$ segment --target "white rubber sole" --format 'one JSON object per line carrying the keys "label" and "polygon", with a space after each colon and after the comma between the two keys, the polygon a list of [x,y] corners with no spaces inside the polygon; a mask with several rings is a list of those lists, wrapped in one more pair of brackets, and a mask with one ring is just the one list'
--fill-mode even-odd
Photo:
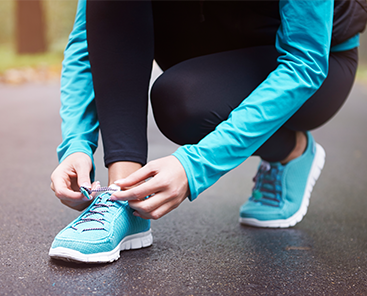
{"label": "white rubber sole", "polygon": [[290,217],[286,219],[278,220],[273,220],[263,221],[252,218],[245,218],[239,217],[239,223],[257,227],[270,228],[286,228],[291,227],[301,221],[307,212],[308,207],[311,193],[316,182],[320,175],[325,163],[325,152],[321,145],[316,143],[316,152],[314,160],[312,164],[310,174],[309,174],[302,202],[299,210],[295,214]]}
{"label": "white rubber sole", "polygon": [[150,228],[148,231],[127,236],[118,244],[116,248],[111,251],[107,252],[98,253],[92,254],[84,254],[78,251],[66,248],[60,247],[55,248],[51,248],[49,252],[49,256],[55,259],[80,263],[105,263],[112,262],[120,258],[120,251],[134,249],[138,249],[152,245],[153,241],[153,237]]}

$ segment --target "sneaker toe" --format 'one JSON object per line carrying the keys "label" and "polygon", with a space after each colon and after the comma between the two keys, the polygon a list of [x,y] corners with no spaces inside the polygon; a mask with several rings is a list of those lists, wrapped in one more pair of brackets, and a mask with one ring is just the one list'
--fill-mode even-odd
{"label": "sneaker toe", "polygon": [[285,215],[284,211],[279,209],[279,208],[262,204],[259,202],[254,202],[249,200],[241,206],[240,211],[240,218],[243,218],[254,219],[262,221],[273,220],[277,220],[286,218],[287,215]]}
{"label": "sneaker toe", "polygon": [[68,229],[60,233],[55,238],[52,244],[51,249],[55,249],[59,247],[66,249],[74,250],[84,254],[90,254],[103,252],[106,250],[112,250],[117,246],[118,242],[116,239],[111,238],[107,235],[103,236],[95,237],[89,233],[86,233],[82,235],[79,232],[78,238],[74,238],[70,234],[71,231],[76,231],[72,229]]}

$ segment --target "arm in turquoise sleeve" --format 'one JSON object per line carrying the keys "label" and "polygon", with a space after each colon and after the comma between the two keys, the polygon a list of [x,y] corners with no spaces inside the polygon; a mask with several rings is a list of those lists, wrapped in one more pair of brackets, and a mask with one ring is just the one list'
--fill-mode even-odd
{"label": "arm in turquoise sleeve", "polygon": [[62,136],[63,140],[57,149],[58,156],[60,163],[69,155],[76,152],[83,152],[90,156],[93,161],[93,154],[97,147],[98,140],[99,126],[94,98],[94,92],[90,64],[88,54],[88,49],[86,31],[86,0],[79,0],[76,17],[73,29],[69,37],[68,43],[64,53],[61,81],[61,108],[60,113],[62,120]]}
{"label": "arm in turquoise sleeve", "polygon": [[186,145],[179,148],[173,155],[179,159],[186,172],[190,189],[190,200],[195,199],[199,194],[217,181],[220,177],[240,164],[250,156],[279,128],[301,107],[304,102],[312,96],[321,85],[327,76],[333,17],[333,0],[316,0],[310,1],[296,0],[280,1],[281,25],[277,32],[276,47],[280,54],[277,68],[235,109],[231,113],[227,120],[218,125],[216,129],[195,145]]}

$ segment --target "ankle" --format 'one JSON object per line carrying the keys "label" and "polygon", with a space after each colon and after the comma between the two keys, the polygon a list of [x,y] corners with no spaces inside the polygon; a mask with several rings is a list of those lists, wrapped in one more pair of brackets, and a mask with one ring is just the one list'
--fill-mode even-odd
{"label": "ankle", "polygon": [[293,160],[297,158],[303,154],[307,147],[307,137],[305,133],[300,131],[297,131],[296,134],[296,144],[294,148],[291,152],[284,160],[280,161],[281,164],[284,165]]}
{"label": "ankle", "polygon": [[108,166],[108,183],[109,185],[113,184],[117,180],[125,178],[142,167],[142,165],[138,163],[126,161],[122,161],[118,162],[112,163]]}

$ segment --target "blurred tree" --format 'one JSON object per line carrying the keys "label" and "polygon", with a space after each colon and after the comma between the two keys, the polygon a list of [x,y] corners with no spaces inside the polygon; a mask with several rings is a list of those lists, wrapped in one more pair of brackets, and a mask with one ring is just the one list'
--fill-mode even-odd
{"label": "blurred tree", "polygon": [[46,32],[45,21],[42,4],[42,0],[16,0],[16,49],[18,54],[24,54],[41,53],[47,51]]}

